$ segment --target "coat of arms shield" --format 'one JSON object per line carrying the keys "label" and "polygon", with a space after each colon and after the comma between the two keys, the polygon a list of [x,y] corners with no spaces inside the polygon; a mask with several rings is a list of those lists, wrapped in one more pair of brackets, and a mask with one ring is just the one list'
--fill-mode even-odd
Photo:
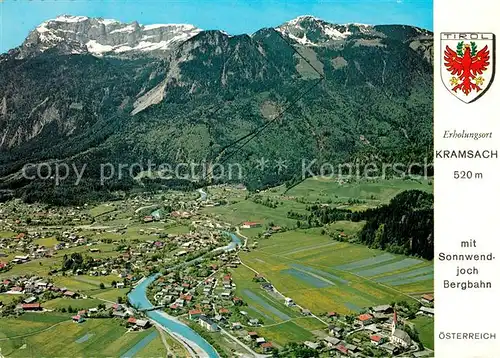
{"label": "coat of arms shield", "polygon": [[447,32],[441,34],[441,79],[448,91],[465,103],[470,103],[478,99],[486,92],[493,82],[495,66],[494,58],[495,52],[495,35],[492,33],[482,33],[478,32],[460,33]]}

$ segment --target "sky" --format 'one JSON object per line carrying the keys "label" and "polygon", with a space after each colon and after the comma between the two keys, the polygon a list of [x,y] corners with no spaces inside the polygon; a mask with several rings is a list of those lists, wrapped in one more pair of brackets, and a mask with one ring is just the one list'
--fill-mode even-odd
{"label": "sky", "polygon": [[252,33],[263,27],[275,27],[300,15],[313,15],[331,23],[399,24],[413,25],[432,30],[433,18],[433,7],[432,0],[0,0],[0,54],[20,45],[31,30],[42,22],[64,14],[109,18],[125,22],[137,21],[142,24],[167,23],[187,23],[206,30],[213,29],[223,30],[233,35],[245,33]]}

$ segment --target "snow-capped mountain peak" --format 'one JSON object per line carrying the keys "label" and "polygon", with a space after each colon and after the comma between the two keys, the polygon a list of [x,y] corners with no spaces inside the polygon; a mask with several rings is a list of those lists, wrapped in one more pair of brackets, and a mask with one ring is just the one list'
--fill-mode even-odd
{"label": "snow-capped mountain peak", "polygon": [[57,17],[53,20],[51,21],[60,22],[72,23],[84,21],[88,19],[88,17],[84,16],[78,16],[66,15],[62,15]]}
{"label": "snow-capped mountain peak", "polygon": [[111,55],[163,55],[180,43],[198,34],[201,30],[190,24],[158,24],[142,25],[137,22],[125,23],[113,19],[93,18],[82,16],[62,15],[53,19],[43,22],[32,31],[20,48],[20,57],[28,57],[45,51],[52,48],[63,49],[63,53],[89,53],[99,56],[106,54]]}
{"label": "snow-capped mountain peak", "polygon": [[280,33],[294,41],[309,46],[319,46],[326,45],[335,41],[343,41],[351,35],[359,33],[367,33],[373,30],[373,26],[362,24],[333,24],[311,15],[303,15],[284,23],[276,28]]}

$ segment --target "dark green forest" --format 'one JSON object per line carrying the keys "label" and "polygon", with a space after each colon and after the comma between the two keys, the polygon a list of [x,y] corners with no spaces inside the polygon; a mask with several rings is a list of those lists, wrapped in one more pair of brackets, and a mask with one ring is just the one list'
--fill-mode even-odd
{"label": "dark green forest", "polygon": [[[47,51],[33,58],[22,59],[2,54],[0,61],[0,99],[5,99],[6,106],[0,113],[0,130],[5,138],[0,150],[0,198],[20,197],[29,202],[42,201],[63,205],[113,198],[114,192],[145,188],[133,178],[149,162],[174,166],[180,163],[240,164],[244,175],[236,177],[214,170],[215,177],[199,174],[191,179],[196,187],[206,181],[244,183],[252,191],[288,182],[290,186],[301,180],[302,161],[316,161],[310,170],[317,173],[323,164],[375,165],[380,169],[386,163],[399,163],[402,171],[421,172],[432,164],[433,75],[431,62],[415,44],[423,43],[421,32],[404,26],[377,26],[372,33],[354,33],[342,43],[311,48],[287,42],[275,29],[263,29],[252,35],[228,36],[218,31],[204,31],[187,41],[165,58],[98,58],[88,54],[70,55]],[[21,174],[26,163],[44,164],[54,169],[58,162],[86,170],[77,187],[74,172],[57,184],[51,178],[27,180]],[[102,164],[135,166],[134,170],[102,182],[100,178]],[[162,100],[137,112],[137,102],[144,94],[158,91],[160,85]],[[256,161],[263,157],[271,161],[284,160],[287,167],[256,170]],[[179,185],[169,180],[155,181],[147,184],[166,188]],[[410,163],[421,163],[420,167],[409,168]],[[398,175],[393,169],[385,176]]]}
{"label": "dark green forest", "polygon": [[302,215],[292,212],[288,213],[288,217],[299,220],[307,221],[310,226],[322,226],[337,221],[347,220],[356,222],[367,221],[358,236],[358,241],[370,247],[388,251],[394,253],[421,257],[430,260],[434,258],[434,232],[433,195],[419,190],[409,190],[396,195],[388,204],[359,212],[353,212],[349,210],[313,205],[308,208],[310,214]]}

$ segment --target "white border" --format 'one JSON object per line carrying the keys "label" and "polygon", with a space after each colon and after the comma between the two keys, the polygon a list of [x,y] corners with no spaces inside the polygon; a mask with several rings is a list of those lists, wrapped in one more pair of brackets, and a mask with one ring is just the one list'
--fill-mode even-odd
{"label": "white border", "polygon": [[[435,320],[435,357],[482,357],[500,357],[500,323],[498,319],[500,291],[500,268],[497,260],[490,262],[443,262],[438,260],[439,252],[472,253],[493,252],[494,256],[500,258],[499,230],[500,216],[500,159],[435,159]],[[440,78],[441,55],[440,32],[493,32],[498,37],[500,33],[500,4],[493,0],[458,1],[448,0],[434,0],[434,78],[435,90],[434,94],[435,150],[483,149],[500,150],[500,118],[498,114],[500,99],[500,80],[497,75],[487,92],[475,102],[465,104],[447,91]],[[452,280],[479,279],[492,282],[492,289],[463,291],[458,289],[443,289],[444,279]],[[444,130],[452,130],[476,132],[493,132],[492,139],[472,140],[443,138]],[[496,333],[497,339],[486,340],[440,339],[441,332],[470,333]],[[452,173],[456,170],[467,170],[484,173],[483,180],[455,180]],[[480,276],[455,277],[458,263],[463,267],[477,266]],[[475,250],[460,248],[460,241],[476,238],[478,246]],[[494,58],[498,67],[498,55]]]}

